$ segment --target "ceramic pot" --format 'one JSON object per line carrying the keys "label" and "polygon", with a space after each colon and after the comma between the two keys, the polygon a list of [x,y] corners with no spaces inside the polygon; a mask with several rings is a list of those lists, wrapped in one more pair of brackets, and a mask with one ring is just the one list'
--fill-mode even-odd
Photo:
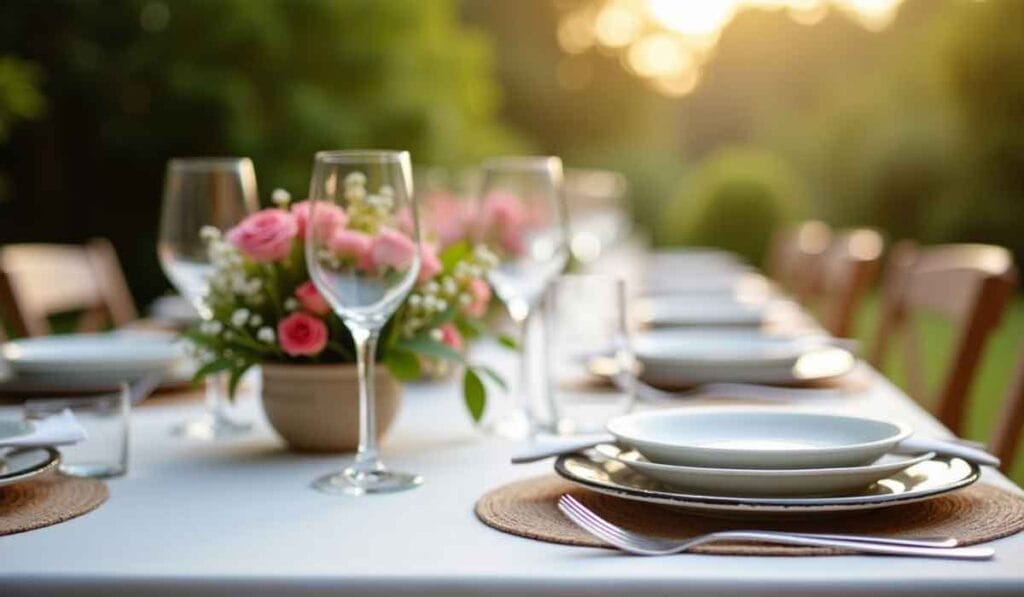
{"label": "ceramic pot", "polygon": [[[292,450],[310,452],[351,452],[357,448],[359,439],[358,373],[355,364],[317,365],[269,364],[262,365],[262,404],[269,422]],[[375,375],[377,431],[378,438],[383,437],[397,416],[401,395],[401,386],[385,367],[377,367]]]}

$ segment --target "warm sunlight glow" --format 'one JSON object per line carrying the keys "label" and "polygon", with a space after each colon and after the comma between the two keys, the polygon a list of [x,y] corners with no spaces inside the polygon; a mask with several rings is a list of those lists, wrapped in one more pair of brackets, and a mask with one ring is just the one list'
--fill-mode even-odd
{"label": "warm sunlight glow", "polygon": [[[595,48],[604,53],[618,53],[624,66],[664,95],[676,97],[692,92],[699,83],[702,66],[713,50],[723,30],[739,12],[746,9],[781,10],[797,23],[810,26],[823,20],[833,8],[844,11],[869,29],[880,30],[891,22],[902,0],[593,0],[566,11],[560,20],[557,34],[560,45],[567,54],[582,54]],[[559,82],[565,88],[581,90],[589,84],[590,74],[565,63],[559,66]]]}
{"label": "warm sunlight glow", "polygon": [[694,1],[666,0],[648,0],[647,5],[651,15],[654,19],[668,29],[686,35],[701,37],[711,37],[717,34],[721,29],[732,17],[737,7],[738,0],[698,0]]}
{"label": "warm sunlight glow", "polygon": [[674,37],[665,33],[659,33],[646,36],[630,47],[627,56],[628,66],[640,76],[652,78],[676,77],[694,66],[692,58],[683,45]]}
{"label": "warm sunlight glow", "polygon": [[598,13],[594,26],[597,39],[603,45],[614,48],[625,46],[634,41],[642,32],[644,25],[642,14],[627,2],[615,2],[609,4]]}

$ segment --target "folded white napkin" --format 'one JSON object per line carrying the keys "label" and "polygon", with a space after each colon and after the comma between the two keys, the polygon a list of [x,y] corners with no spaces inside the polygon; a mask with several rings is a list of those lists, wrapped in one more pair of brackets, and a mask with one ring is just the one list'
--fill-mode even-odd
{"label": "folded white napkin", "polygon": [[8,438],[0,438],[0,447],[27,447],[67,445],[77,443],[86,439],[87,435],[86,431],[77,421],[70,409],[65,409],[58,414],[53,415],[44,419],[32,421],[33,430],[27,434]]}

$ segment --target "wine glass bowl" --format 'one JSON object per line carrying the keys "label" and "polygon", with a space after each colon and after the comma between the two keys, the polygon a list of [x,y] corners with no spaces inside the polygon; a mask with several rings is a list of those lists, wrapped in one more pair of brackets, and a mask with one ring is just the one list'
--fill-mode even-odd
{"label": "wine glass bowl", "polygon": [[569,259],[568,226],[565,204],[562,195],[562,164],[559,158],[551,156],[522,156],[489,159],[483,164],[477,230],[478,240],[488,246],[499,258],[499,265],[489,272],[488,279],[496,294],[505,305],[520,334],[519,384],[513,395],[519,402],[511,413],[495,424],[493,429],[497,434],[517,438],[530,433],[532,425],[526,405],[529,391],[529,367],[525,352],[529,344],[529,318],[550,284],[565,268]]}
{"label": "wine glass bowl", "polygon": [[399,151],[367,151],[325,151],[316,153],[310,189],[310,214],[304,225],[306,262],[311,280],[352,334],[356,349],[360,383],[360,442],[355,461],[343,471],[318,478],[312,485],[322,492],[357,495],[398,491],[417,486],[422,481],[418,475],[388,470],[382,462],[377,448],[374,390],[374,361],[379,333],[410,292],[418,276],[422,259],[416,201],[412,193],[412,177],[409,153]]}
{"label": "wine glass bowl", "polygon": [[[162,203],[157,252],[162,269],[177,291],[194,306],[204,320],[212,320],[213,314],[206,301],[215,267],[204,235],[208,229],[227,230],[259,208],[254,168],[251,159],[227,157],[172,158],[167,165]],[[251,425],[236,418],[227,394],[227,378],[225,372],[207,376],[206,387],[207,413],[200,419],[186,422],[172,429],[175,434],[195,439],[207,440],[233,437],[249,432]]]}

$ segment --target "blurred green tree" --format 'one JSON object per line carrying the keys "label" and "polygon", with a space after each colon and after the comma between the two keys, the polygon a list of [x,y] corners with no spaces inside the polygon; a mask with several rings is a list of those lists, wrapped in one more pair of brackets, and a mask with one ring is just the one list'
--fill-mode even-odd
{"label": "blurred green tree", "polygon": [[661,220],[659,239],[663,243],[722,247],[740,254],[752,263],[759,263],[765,254],[772,234],[785,222],[804,212],[804,193],[798,178],[790,166],[776,154],[756,147],[733,146],[721,149],[707,157],[694,170],[690,180],[667,208]]}
{"label": "blurred green tree", "polygon": [[0,240],[79,240],[93,234],[113,238],[141,300],[166,287],[155,263],[154,238],[165,160],[176,155],[233,154],[253,157],[264,195],[276,185],[304,194],[314,151],[327,148],[390,147],[410,150],[417,164],[461,164],[520,145],[515,136],[498,122],[499,95],[491,77],[491,55],[486,36],[461,24],[455,0],[416,1],[242,0],[51,0],[0,3],[0,54],[12,54],[36,62],[45,75],[43,91],[51,106],[46,118],[18,130],[0,151],[0,167],[11,169],[14,200],[0,207]]}

